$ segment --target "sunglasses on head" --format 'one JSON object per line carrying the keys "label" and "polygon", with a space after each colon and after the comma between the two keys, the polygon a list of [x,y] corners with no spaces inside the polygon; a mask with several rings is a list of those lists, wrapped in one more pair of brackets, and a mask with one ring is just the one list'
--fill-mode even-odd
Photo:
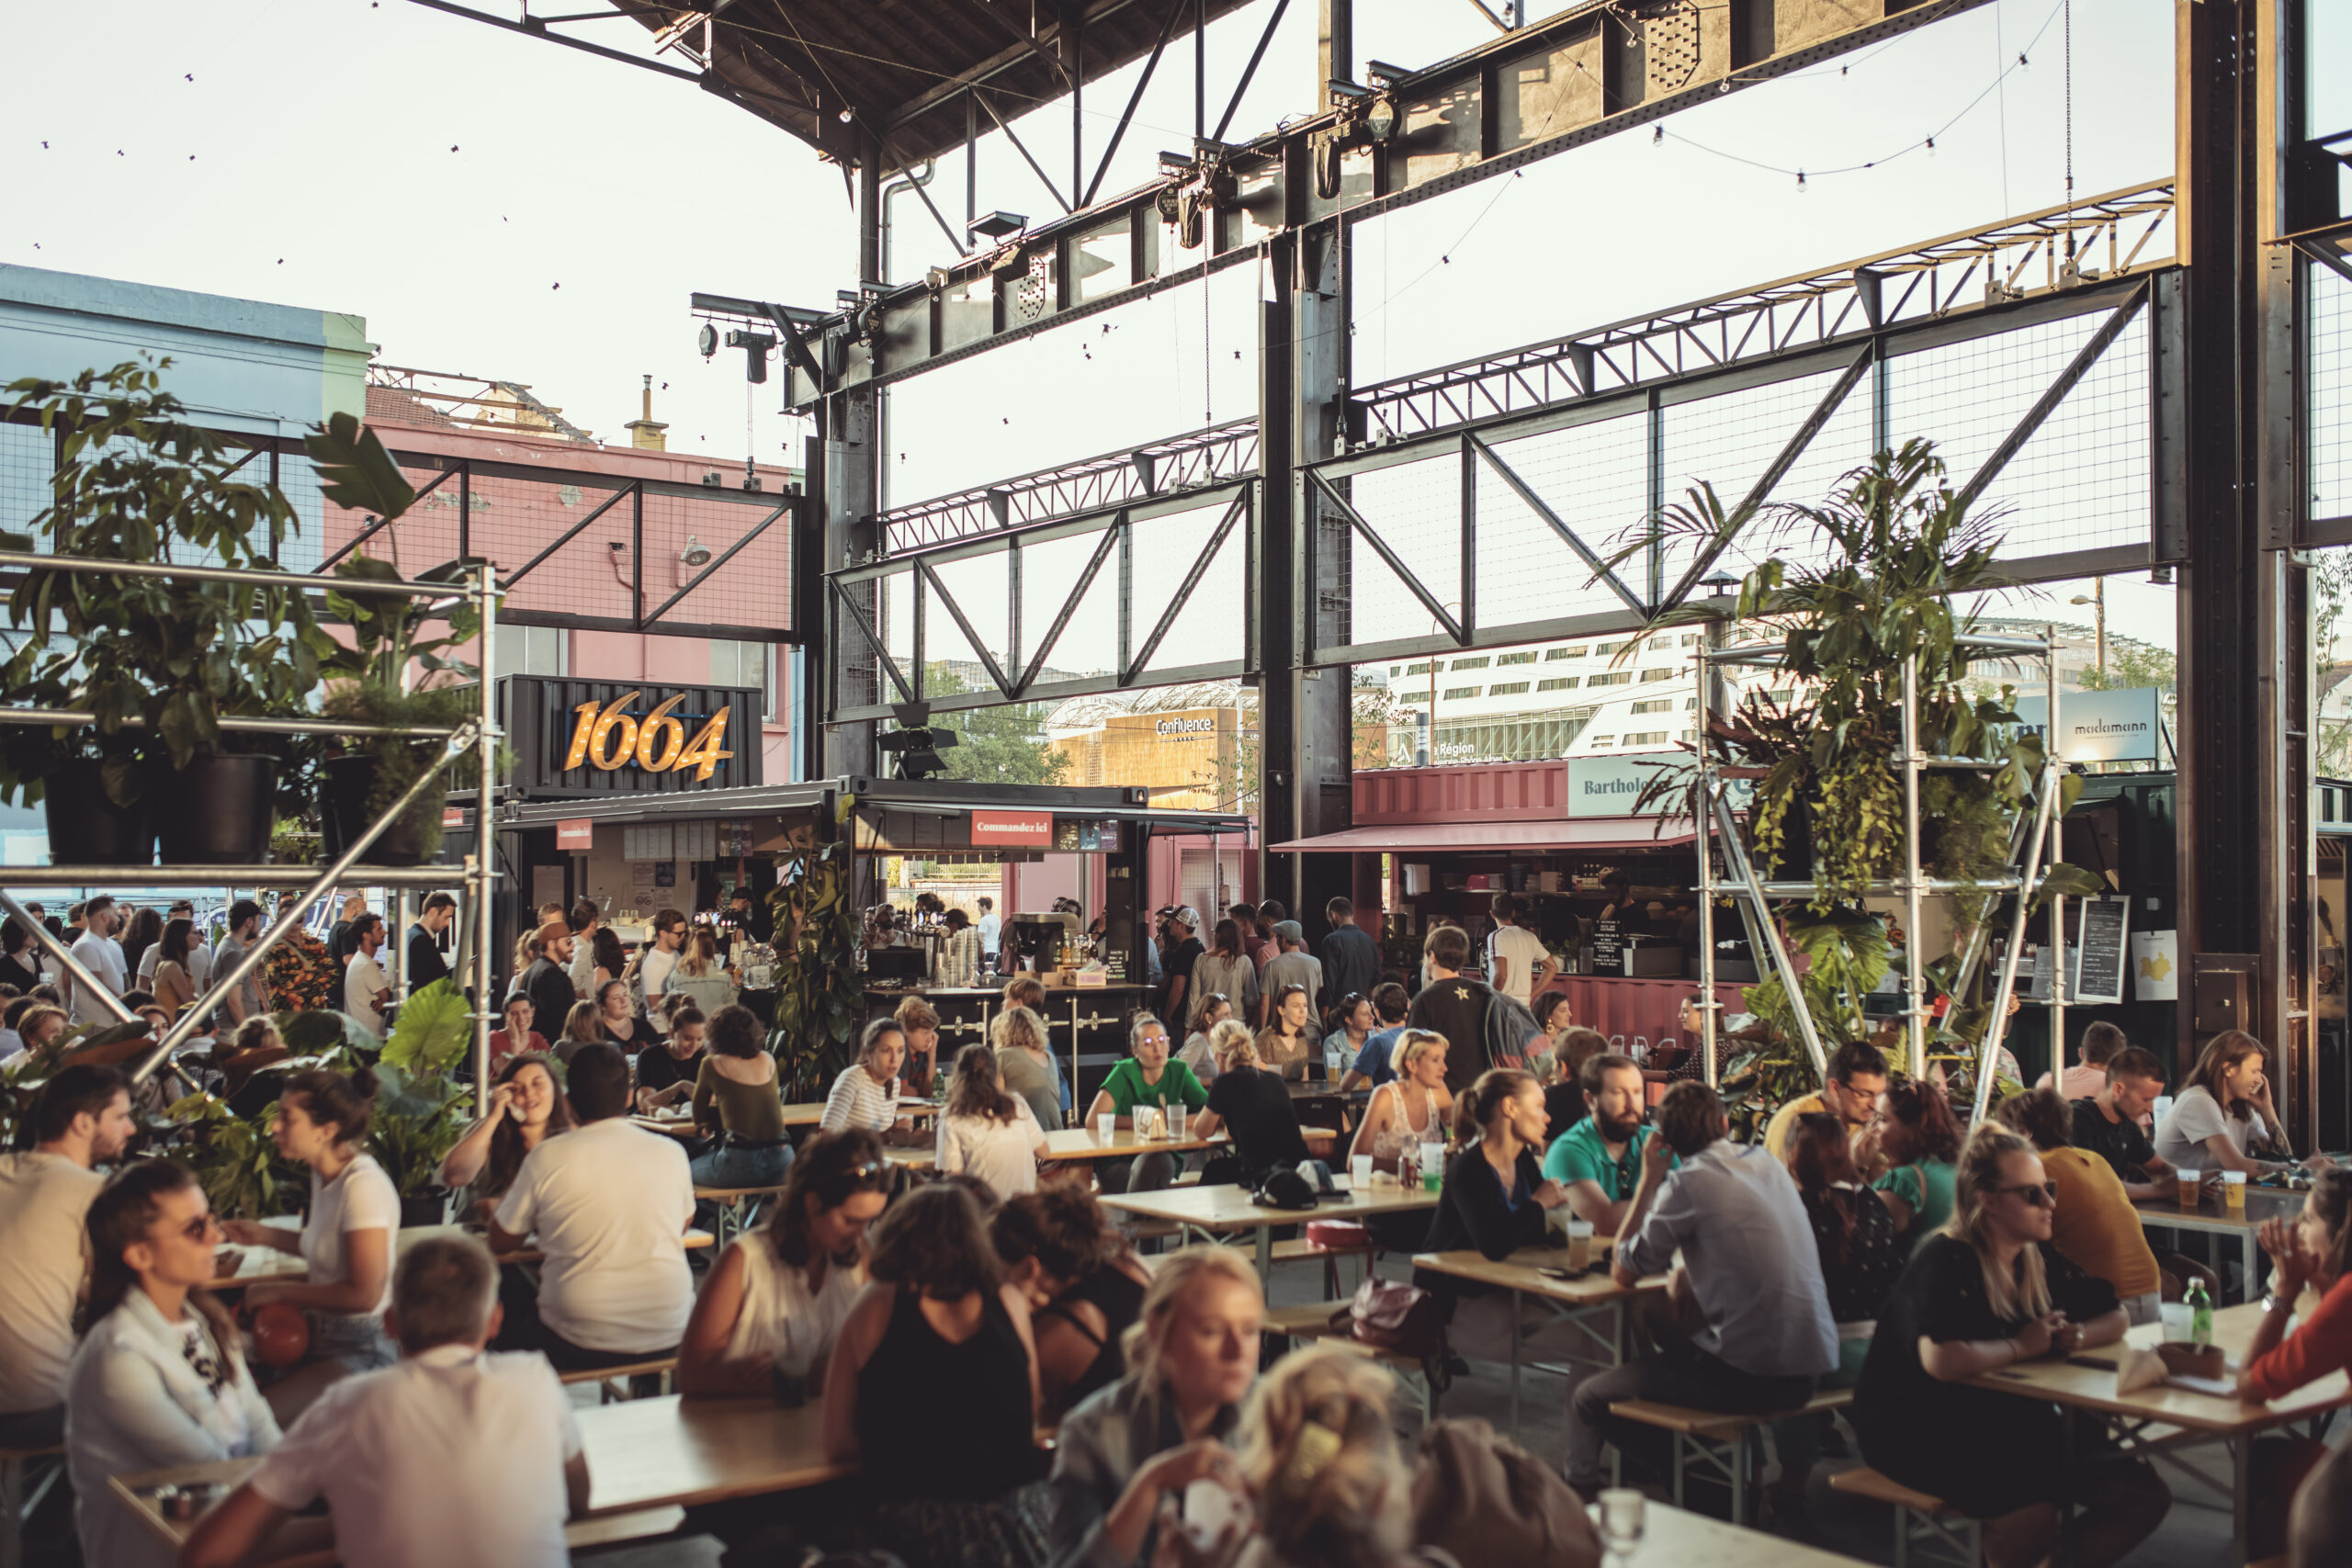
{"label": "sunglasses on head", "polygon": [[2059,1184],[2054,1181],[2046,1181],[2041,1183],[2000,1188],[1996,1190],[2000,1194],[2016,1194],[2023,1196],[2030,1205],[2036,1207],[2054,1207]]}

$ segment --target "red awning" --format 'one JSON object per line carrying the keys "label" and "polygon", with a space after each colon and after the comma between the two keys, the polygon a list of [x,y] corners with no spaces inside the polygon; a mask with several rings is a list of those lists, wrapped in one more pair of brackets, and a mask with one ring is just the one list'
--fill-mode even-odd
{"label": "red awning", "polygon": [[1660,828],[1656,818],[1609,818],[1571,819],[1496,820],[1471,823],[1403,824],[1358,827],[1326,835],[1271,845],[1275,852],[1435,852],[1470,851],[1561,850],[1586,852],[1634,851],[1687,846],[1695,839],[1687,821]]}

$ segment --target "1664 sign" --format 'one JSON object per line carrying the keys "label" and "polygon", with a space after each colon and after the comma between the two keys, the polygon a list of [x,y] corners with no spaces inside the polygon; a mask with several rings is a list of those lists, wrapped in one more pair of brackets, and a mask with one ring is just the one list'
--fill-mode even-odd
{"label": "1664 sign", "polygon": [[567,772],[587,766],[609,773],[632,764],[650,773],[694,772],[696,782],[707,783],[719,764],[734,754],[724,748],[732,706],[719,705],[689,738],[686,723],[673,712],[689,694],[682,692],[667,696],[640,716],[629,711],[643,696],[642,688],[630,690],[606,703],[584,702],[573,708],[574,723],[564,768]]}

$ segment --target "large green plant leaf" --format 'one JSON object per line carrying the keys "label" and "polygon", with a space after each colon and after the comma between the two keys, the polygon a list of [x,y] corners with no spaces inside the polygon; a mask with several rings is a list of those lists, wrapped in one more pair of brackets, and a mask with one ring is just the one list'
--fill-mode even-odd
{"label": "large green plant leaf", "polygon": [[446,976],[413,992],[402,1004],[381,1061],[411,1076],[438,1077],[447,1073],[462,1055],[473,1033],[469,1002]]}
{"label": "large green plant leaf", "polygon": [[316,465],[324,496],[345,508],[372,512],[388,520],[401,516],[415,502],[415,492],[373,431],[366,428],[348,412],[339,412],[304,438],[305,450]]}

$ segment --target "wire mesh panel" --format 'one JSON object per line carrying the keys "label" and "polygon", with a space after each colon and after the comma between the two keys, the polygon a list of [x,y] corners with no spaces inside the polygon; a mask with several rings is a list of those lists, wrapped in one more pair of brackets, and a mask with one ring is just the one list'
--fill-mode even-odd
{"label": "wire mesh panel", "polygon": [[979,645],[1009,681],[1014,678],[1011,651],[1008,552],[1001,550],[934,563],[938,587],[926,583],[926,663],[935,663],[944,658],[967,660],[975,667],[962,672],[974,689],[985,689],[992,683],[984,668],[979,668],[978,650],[957,626],[939,589],[944,588],[970,626]]}
{"label": "wire mesh panel", "polygon": [[2309,267],[2307,363],[2310,391],[2308,470],[2312,498],[2311,515],[2316,519],[2352,516],[2352,284],[2326,267]]}
{"label": "wire mesh panel", "polygon": [[[1645,410],[1594,423],[1494,444],[1495,454],[1596,554],[1605,558],[1641,534],[1648,509],[1648,412]],[[1481,626],[1493,627],[1516,620],[1555,617],[1623,609],[1623,601],[1603,584],[1589,582],[1592,572],[1548,525],[1537,518],[1491,473],[1480,476],[1479,566]],[[1638,556],[1617,569],[1617,576],[1636,596],[1646,597],[1646,566]],[[1505,614],[1504,606],[1528,591],[1499,586],[1508,581],[1536,585],[1536,615]],[[1487,530],[1488,491],[1502,494],[1533,528],[1509,522],[1510,511],[1498,507],[1496,533]],[[1499,598],[1487,600],[1489,583],[1498,586]]]}
{"label": "wire mesh panel", "polygon": [[[1688,492],[1707,483],[1726,513],[1736,508],[1839,379],[1843,370],[1826,371],[1665,408],[1661,471],[1666,505],[1690,506]],[[1850,389],[1837,413],[1815,436],[1768,499],[1817,502],[1838,475],[1868,457],[1870,389],[1867,379]],[[1778,528],[1768,515],[1746,528],[1719,560],[1721,569],[1736,576],[1772,555],[1790,562],[1806,558],[1814,547],[1809,530]],[[1695,556],[1695,540],[1671,537],[1666,545],[1664,578],[1670,590]]]}
{"label": "wire mesh panel", "polygon": [[[1242,660],[1245,656],[1247,626],[1244,577],[1248,554],[1244,524],[1237,519],[1182,607],[1178,609],[1166,636],[1143,667],[1145,672]],[[1227,502],[1222,500],[1216,505],[1182,514],[1186,520],[1202,519],[1205,539],[1227,514]],[[1145,577],[1144,531],[1172,520],[1157,519],[1138,526],[1136,574],[1139,599]],[[1135,633],[1137,654],[1158,618],[1146,622],[1138,612]],[[1197,555],[1186,555],[1182,570],[1188,570]]]}
{"label": "wire mesh panel", "polygon": [[2123,330],[1989,485],[1981,504],[2000,510],[1998,554],[2012,558],[2148,541],[2151,525],[2151,440],[2148,316],[2144,310]]}
{"label": "wire mesh panel", "polygon": [[[1448,450],[1427,460],[1356,474],[1347,489],[1350,503],[1434,600],[1458,616],[1462,598],[1460,563],[1461,489],[1458,451]],[[1429,634],[1433,628],[1430,612],[1361,536],[1352,544],[1347,589],[1355,641],[1367,642]]]}
{"label": "wire mesh panel", "polygon": [[17,532],[28,531],[35,517],[50,504],[56,447],[53,436],[38,426],[0,423],[0,527]]}
{"label": "wire mesh panel", "polygon": [[[1118,623],[1118,562],[1116,542],[1079,600],[1059,637],[1045,651],[1045,662],[1038,678],[1041,682],[1078,678],[1097,678],[1116,673]],[[1020,553],[1023,666],[1035,660],[1046,637],[1108,533],[1108,529],[1022,545]]]}
{"label": "wire mesh panel", "polygon": [[2107,319],[2104,311],[2044,322],[2020,330],[1894,356],[1890,363],[1889,434],[1894,447],[1916,436],[1933,440],[1956,488],[1966,483]]}
{"label": "wire mesh panel", "polygon": [[[1130,660],[1141,653],[1145,642],[1165,615],[1183,580],[1213,536],[1229,504],[1229,498],[1220,498],[1216,503],[1144,520],[1133,525]],[[1221,613],[1238,618],[1241,613],[1238,577],[1233,584],[1234,596],[1224,601]],[[1173,624],[1153,662],[1165,664],[1172,644],[1182,645]],[[1205,654],[1202,659],[1180,658],[1173,661],[1179,665],[1207,661]],[[1204,577],[1200,592],[1208,591]]]}
{"label": "wire mesh panel", "polygon": [[[1476,472],[1476,556],[1478,620],[1484,626],[1498,626],[1623,609],[1623,602],[1603,583],[1593,581],[1593,571],[1566,541],[1495,471],[1481,461]],[[1579,532],[1588,546],[1604,556],[1611,547],[1607,537]],[[1538,489],[1540,498],[1557,513],[1570,497]],[[1496,454],[1517,471],[1518,462],[1509,450]],[[1527,448],[1534,443],[1520,442],[1514,447]]]}

